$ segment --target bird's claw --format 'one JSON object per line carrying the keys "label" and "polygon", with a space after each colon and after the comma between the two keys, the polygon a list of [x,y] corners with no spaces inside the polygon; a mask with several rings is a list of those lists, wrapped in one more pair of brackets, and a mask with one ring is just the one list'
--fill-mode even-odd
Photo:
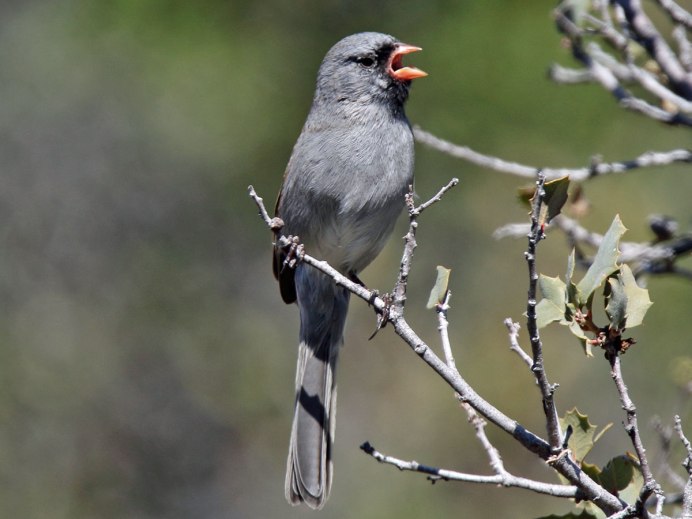
{"label": "bird's claw", "polygon": [[282,269],[287,267],[291,269],[294,269],[298,263],[302,260],[305,254],[304,245],[300,243],[298,236],[288,236],[287,239],[290,243],[285,248],[285,256],[283,262]]}
{"label": "bird's claw", "polygon": [[[377,313],[377,321],[375,330],[368,340],[370,340],[375,337],[379,330],[385,327],[389,319],[390,310],[392,303],[392,298],[391,294],[387,293],[380,297],[384,302],[384,306],[381,311]],[[379,294],[375,291],[373,291],[373,301]]]}

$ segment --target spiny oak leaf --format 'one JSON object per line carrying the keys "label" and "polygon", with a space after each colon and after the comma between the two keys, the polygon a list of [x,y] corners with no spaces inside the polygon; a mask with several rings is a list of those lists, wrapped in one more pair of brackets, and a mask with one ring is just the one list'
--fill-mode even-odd
{"label": "spiny oak leaf", "polygon": [[610,426],[611,424],[605,427],[598,436],[594,435],[599,427],[589,422],[588,415],[580,413],[576,407],[565,413],[564,417],[560,418],[561,429],[566,430],[570,425],[572,428],[572,433],[569,439],[568,446],[571,450],[574,458],[580,465],[593,447],[595,443]]}
{"label": "spiny oak leaf", "polygon": [[618,259],[620,254],[619,247],[619,240],[627,229],[623,225],[618,215],[616,215],[609,229],[605,234],[591,265],[584,277],[577,285],[578,296],[580,303],[586,305],[590,310],[590,305],[594,292],[603,284],[604,280],[619,268],[618,263]]}
{"label": "spiny oak leaf", "polygon": [[638,286],[635,277],[628,265],[623,264],[616,276],[611,276],[606,287],[606,312],[609,318],[611,329],[621,331],[627,328],[632,328],[641,324],[645,315],[652,304],[647,290]]}

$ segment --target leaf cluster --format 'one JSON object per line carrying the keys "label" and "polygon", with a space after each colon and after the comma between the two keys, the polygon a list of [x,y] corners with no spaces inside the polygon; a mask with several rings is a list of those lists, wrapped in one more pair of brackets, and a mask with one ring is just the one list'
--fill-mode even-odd
{"label": "leaf cluster", "polygon": [[[592,356],[592,345],[603,346],[607,340],[618,339],[621,351],[625,351],[633,341],[621,339],[621,334],[627,329],[640,325],[651,304],[647,290],[638,286],[634,275],[628,265],[619,263],[619,242],[626,229],[617,214],[606,233],[584,277],[578,282],[574,281],[575,262],[575,253],[574,248],[569,256],[564,282],[560,278],[540,275],[539,284],[543,298],[536,307],[538,328],[544,327],[553,322],[566,326],[580,341],[587,356]],[[609,322],[605,327],[599,327],[593,321],[593,307],[595,295],[602,288],[604,310]]]}
{"label": "leaf cluster", "polygon": [[[580,413],[577,408],[573,408],[560,419],[562,429],[571,431],[568,442],[569,453],[582,470],[609,492],[629,503],[634,503],[638,497],[639,491],[643,483],[643,478],[638,461],[631,453],[626,453],[613,457],[603,467],[584,461],[596,443],[613,424],[610,423],[597,432],[598,427],[590,423],[588,415]],[[605,517],[602,511],[590,502],[579,503],[580,511],[561,516],[553,515],[544,517],[539,519],[593,519]],[[563,481],[568,482],[561,477]]]}

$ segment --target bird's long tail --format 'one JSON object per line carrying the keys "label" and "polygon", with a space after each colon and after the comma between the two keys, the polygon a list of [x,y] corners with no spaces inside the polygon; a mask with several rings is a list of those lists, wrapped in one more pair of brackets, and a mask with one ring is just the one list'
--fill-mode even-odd
{"label": "bird's long tail", "polygon": [[288,457],[285,490],[287,500],[294,505],[304,502],[312,508],[321,509],[328,497],[331,488],[333,468],[332,459],[332,446],[334,435],[337,389],[335,376],[339,349],[343,342],[343,330],[348,308],[349,293],[341,287],[336,287],[330,279],[309,267],[299,265],[296,271],[296,289],[301,318],[299,351],[297,364],[295,408]]}

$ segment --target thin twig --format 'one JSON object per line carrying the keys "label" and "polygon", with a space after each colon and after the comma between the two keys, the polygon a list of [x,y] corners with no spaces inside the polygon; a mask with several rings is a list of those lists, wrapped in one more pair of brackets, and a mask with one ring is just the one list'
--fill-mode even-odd
{"label": "thin twig", "polygon": [[660,461],[657,465],[657,472],[665,475],[667,479],[681,491],[684,489],[687,482],[687,479],[680,476],[673,468],[670,463],[673,430],[670,426],[665,426],[657,416],[652,419],[652,425],[658,436],[660,444]]}
{"label": "thin twig", "polygon": [[678,47],[678,51],[681,63],[687,71],[692,71],[692,45],[687,36],[687,32],[684,26],[678,25],[672,32],[672,36]]}
{"label": "thin twig", "polygon": [[422,212],[433,204],[440,201],[446,192],[457,185],[459,182],[458,178],[452,178],[448,183],[448,184],[443,187],[431,198],[427,201],[412,209],[413,213],[417,216],[421,214]]}
{"label": "thin twig", "polygon": [[485,432],[485,427],[487,423],[467,402],[461,402],[461,405],[467,413],[468,420],[474,428],[476,435],[488,456],[490,465],[495,473],[502,476],[508,475],[508,473],[504,467],[499,451],[491,444]]}
{"label": "thin twig", "polygon": [[620,400],[622,407],[626,414],[625,426],[625,430],[630,438],[639,462],[641,472],[644,480],[644,484],[640,492],[637,505],[640,510],[645,510],[645,505],[650,496],[654,493],[659,494],[663,492],[655,480],[651,471],[645,449],[639,432],[636,408],[630,396],[622,374],[620,358],[621,356],[618,350],[618,346],[612,341],[606,348],[606,356],[611,368],[611,376],[615,384]]}
{"label": "thin twig", "polygon": [[674,428],[684,447],[687,455],[683,463],[683,466],[686,470],[688,474],[687,482],[683,491],[682,508],[683,506],[683,517],[688,518],[692,517],[692,445],[685,435],[683,431],[680,417],[677,414],[674,418]]}
{"label": "thin twig", "polygon": [[443,302],[437,305],[438,321],[438,329],[440,333],[442,346],[446,361],[449,368],[456,371],[456,366],[449,338],[447,314],[449,309],[449,301],[451,297],[451,291],[447,290]]}
{"label": "thin twig", "polygon": [[542,345],[536,319],[537,291],[538,273],[536,267],[536,253],[539,242],[545,237],[544,226],[539,217],[545,194],[544,188],[545,176],[539,172],[531,217],[531,230],[528,236],[528,248],[525,254],[529,275],[529,284],[527,304],[527,329],[530,339],[533,359],[532,370],[540,389],[543,405],[549,442],[554,455],[560,450],[562,443],[562,437],[556,408],[554,402],[554,393],[557,387],[550,384],[544,367]]}
{"label": "thin twig", "polygon": [[548,70],[548,77],[554,82],[560,84],[579,84],[595,82],[595,78],[588,69],[580,69],[568,68],[558,64],[551,64]]}
{"label": "thin twig", "polygon": [[655,0],[668,14],[673,21],[686,27],[692,30],[692,15],[679,5],[672,0]]}
{"label": "thin twig", "polygon": [[635,81],[646,90],[661,100],[674,105],[676,109],[685,113],[692,113],[692,102],[678,95],[659,82],[653,74],[642,68],[637,66],[630,62],[624,64],[619,62],[610,54],[604,52],[598,44],[594,42],[590,42],[586,47],[588,52],[594,60],[608,69],[621,81]]}
{"label": "thin twig", "polygon": [[[563,9],[557,8],[554,13],[558,29],[569,38],[573,57],[585,66],[593,80],[597,82],[617,100],[622,107],[645,115],[655,120],[672,125],[692,126],[692,118],[678,111],[670,112],[635,96],[622,86],[616,74],[607,66],[596,60],[583,44],[584,30],[573,22]],[[644,46],[659,64],[672,84],[674,92],[682,98],[691,99],[689,92],[689,78],[677,59],[650,21],[641,10],[638,0],[617,0],[616,15],[624,25],[630,27]],[[617,47],[627,54],[627,46],[622,43],[619,33],[604,23],[598,23],[596,30]]]}
{"label": "thin twig", "polygon": [[638,42],[643,46],[652,58],[656,61],[670,81],[673,88],[677,93],[687,99],[692,99],[692,77],[681,65],[675,54],[645,12],[639,0],[616,0],[617,4],[621,7],[630,28],[636,37]]}
{"label": "thin twig", "polygon": [[521,488],[556,497],[569,498],[575,498],[579,492],[575,486],[571,486],[545,483],[525,478],[514,476],[508,473],[489,476],[463,473],[421,464],[415,461],[406,461],[378,452],[368,441],[359,447],[379,462],[397,467],[400,470],[418,472],[428,475],[428,479],[434,482],[441,480],[450,481],[459,481],[482,484],[489,484],[507,487]]}
{"label": "thin twig", "polygon": [[504,323],[508,330],[510,346],[510,350],[516,353],[530,369],[534,363],[532,359],[521,347],[519,343],[519,333],[520,325],[512,320],[511,318],[505,318]]}
{"label": "thin twig", "polygon": [[404,250],[396,283],[392,293],[392,303],[389,311],[391,320],[399,316],[403,316],[403,312],[406,300],[406,293],[408,277],[410,270],[414,252],[417,245],[416,240],[417,218],[422,212],[433,204],[439,201],[447,191],[458,184],[458,179],[454,178],[438,191],[432,198],[416,207],[414,203],[413,186],[410,186],[409,192],[406,196],[405,201],[409,216],[409,227],[408,231],[404,237]]}
{"label": "thin twig", "polygon": [[[541,168],[547,180],[568,176],[575,182],[582,181],[594,176],[625,172],[635,169],[668,165],[680,162],[687,163],[692,162],[692,150],[677,149],[664,152],[647,152],[630,160],[609,163],[601,162],[592,162],[588,167],[576,168]],[[537,167],[508,161],[502,159],[477,152],[468,147],[454,144],[418,127],[414,127],[414,134],[417,141],[436,150],[449,155],[492,170],[525,178],[535,178]]]}
{"label": "thin twig", "polygon": [[639,516],[637,508],[633,505],[631,505],[618,512],[612,515],[608,516],[608,519],[627,519],[634,518]]}

